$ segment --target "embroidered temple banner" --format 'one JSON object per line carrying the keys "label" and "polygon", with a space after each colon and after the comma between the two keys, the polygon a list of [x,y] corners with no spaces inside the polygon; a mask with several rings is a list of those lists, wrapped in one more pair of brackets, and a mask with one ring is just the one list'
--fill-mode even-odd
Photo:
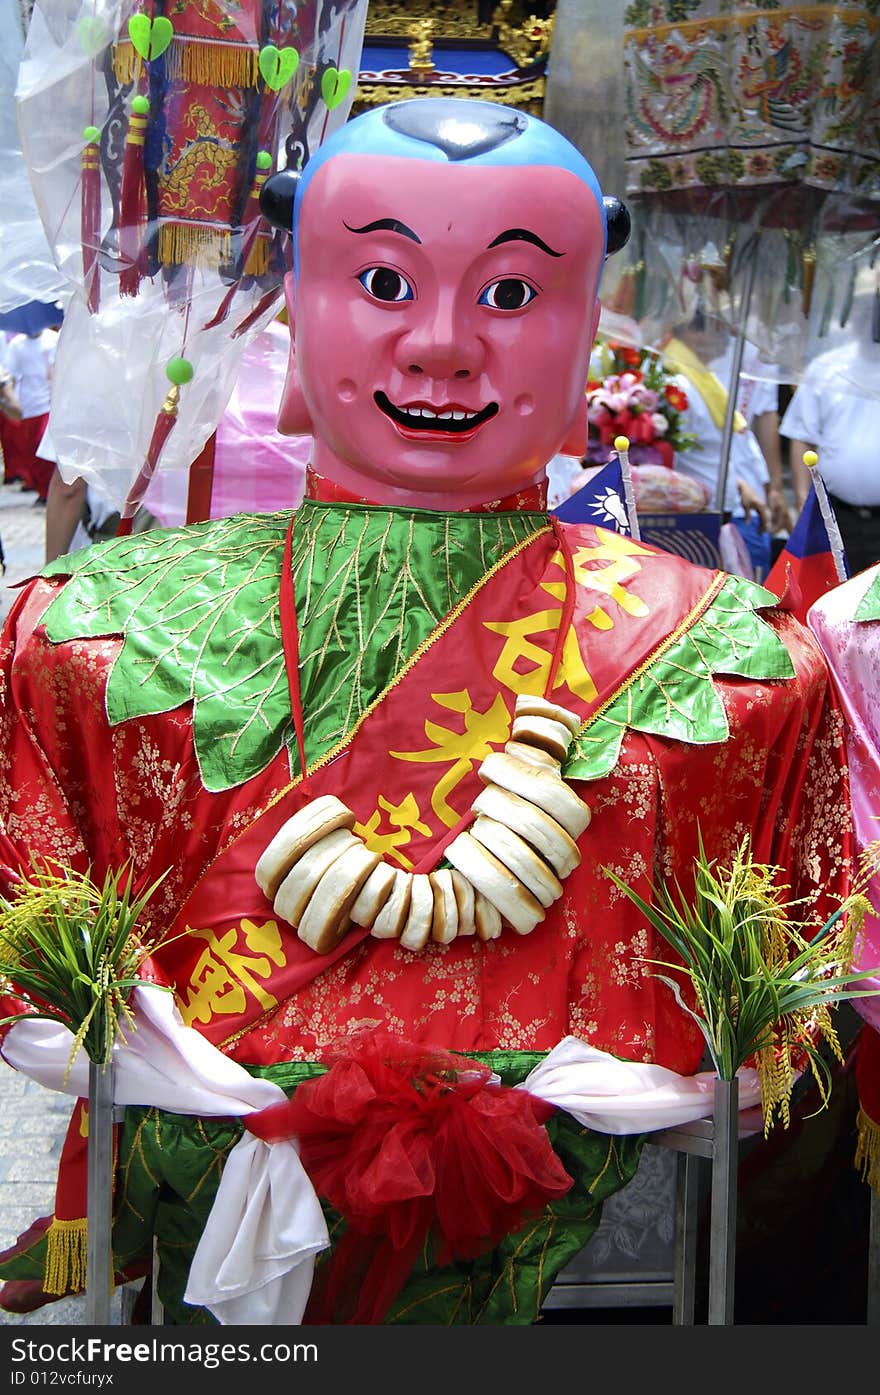
{"label": "embroidered temple banner", "polygon": [[843,185],[868,198],[880,194],[880,152],[877,137],[880,91],[876,83],[879,15],[876,4],[854,1],[788,6],[773,0],[753,0],[733,6],[721,0],[633,0],[624,15],[624,59],[626,94],[627,189],[632,192],[666,191],[692,186],[806,184],[830,191]]}

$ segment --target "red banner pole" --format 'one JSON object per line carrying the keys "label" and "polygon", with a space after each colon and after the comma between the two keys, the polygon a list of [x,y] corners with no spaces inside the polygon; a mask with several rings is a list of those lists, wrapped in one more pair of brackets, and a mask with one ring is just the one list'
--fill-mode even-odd
{"label": "red banner pole", "polygon": [[189,473],[186,524],[209,520],[210,515],[213,483],[216,441],[216,430],[209,438],[199,455],[192,463]]}

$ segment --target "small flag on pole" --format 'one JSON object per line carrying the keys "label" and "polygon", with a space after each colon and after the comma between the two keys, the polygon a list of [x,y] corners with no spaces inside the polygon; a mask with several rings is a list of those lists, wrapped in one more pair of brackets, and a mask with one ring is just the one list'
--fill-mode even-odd
{"label": "small flag on pole", "polygon": [[614,443],[616,453],[595,476],[553,510],[554,515],[564,521],[575,523],[586,522],[639,539],[639,533],[629,467],[628,455],[629,441],[625,436],[617,436]]}
{"label": "small flag on pole", "polygon": [[620,465],[630,535],[636,540],[640,540],[640,533],[630,468],[629,457],[629,439],[624,435],[618,435],[614,441],[614,446],[617,453]]}
{"label": "small flag on pole", "polygon": [[774,563],[763,584],[778,596],[802,623],[810,607],[819,597],[847,579],[848,573],[840,532],[823,482],[816,467],[818,458],[814,451],[804,452],[803,459],[809,470],[812,482],[808,496],[787,542]]}

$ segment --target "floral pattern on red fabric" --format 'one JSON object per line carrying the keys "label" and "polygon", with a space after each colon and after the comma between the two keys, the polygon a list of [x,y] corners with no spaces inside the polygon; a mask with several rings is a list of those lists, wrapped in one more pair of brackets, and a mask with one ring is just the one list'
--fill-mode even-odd
{"label": "floral pattern on red fabric", "polygon": [[428,1051],[386,1034],[368,1033],[353,1041],[325,1074],[300,1085],[290,1100],[248,1117],[247,1128],[266,1142],[296,1136],[305,1168],[318,1194],[328,1199],[346,1221],[346,1231],[330,1258],[318,1270],[305,1322],[381,1323],[431,1233],[438,1265],[478,1257],[541,1212],[549,1201],[566,1193],[574,1183],[555,1154],[543,1125],[553,1109],[526,1092],[498,1085],[486,1067],[442,1051]]}

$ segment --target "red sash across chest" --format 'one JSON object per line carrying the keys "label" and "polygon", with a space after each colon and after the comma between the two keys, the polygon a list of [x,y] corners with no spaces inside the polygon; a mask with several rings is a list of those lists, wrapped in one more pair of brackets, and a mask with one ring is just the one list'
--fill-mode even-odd
{"label": "red sash across chest", "polygon": [[169,934],[174,937],[159,956],[163,971],[174,983],[183,1018],[215,1043],[227,1041],[302,988],[369,935],[354,926],[331,955],[317,956],[276,915],[254,880],[254,865],[274,834],[300,806],[322,794],[334,794],[357,814],[356,831],[394,866],[430,871],[482,786],[476,771],[484,757],[507,741],[517,692],[541,693],[589,719],[708,605],[722,581],[695,567],[682,568],[671,586],[668,557],[657,575],[648,550],[626,538],[589,528],[565,530],[566,547],[550,528],[510,555],[463,605],[442,623],[391,688],[381,695],[352,732],[301,780],[292,782],[257,819],[215,857],[193,889]]}

